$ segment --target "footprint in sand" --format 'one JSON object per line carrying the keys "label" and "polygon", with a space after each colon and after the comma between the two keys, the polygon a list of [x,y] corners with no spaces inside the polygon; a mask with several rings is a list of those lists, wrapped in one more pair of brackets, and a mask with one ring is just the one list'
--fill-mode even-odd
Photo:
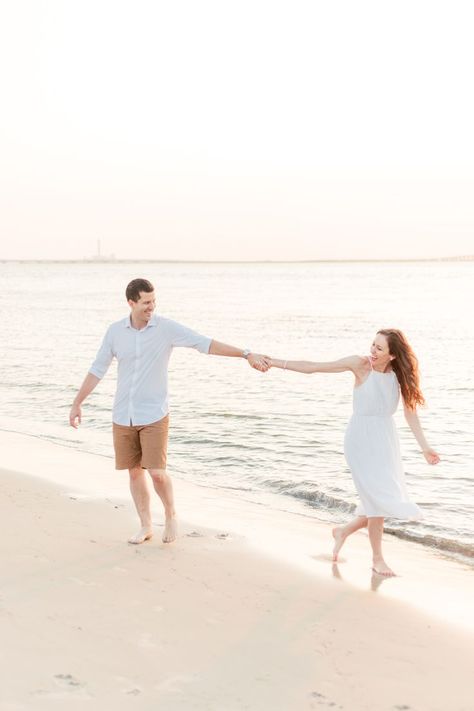
{"label": "footprint in sand", "polygon": [[218,539],[223,540],[230,539],[230,537],[229,533],[220,533],[215,536]]}
{"label": "footprint in sand", "polygon": [[68,578],[70,581],[82,586],[94,587],[98,587],[98,583],[87,581],[85,581],[81,579],[73,577]]}
{"label": "footprint in sand", "polygon": [[186,534],[189,537],[203,537],[203,534],[197,531],[194,530]]}
{"label": "footprint in sand", "polygon": [[183,686],[191,683],[195,681],[199,677],[196,675],[175,675],[165,680],[154,688],[162,693],[164,691],[173,693],[174,692],[183,692]]}
{"label": "footprint in sand", "polygon": [[83,683],[76,679],[70,674],[58,674],[53,677],[59,685],[63,687],[83,687],[84,685]]}
{"label": "footprint in sand", "polygon": [[122,508],[124,507],[124,504],[116,504],[111,500],[109,499],[105,499],[107,502],[113,505],[115,509]]}
{"label": "footprint in sand", "polygon": [[150,633],[141,633],[138,643],[140,647],[147,649],[155,649],[160,646],[160,645],[153,641],[152,634]]}
{"label": "footprint in sand", "polygon": [[134,680],[124,677],[115,677],[115,680],[120,687],[120,692],[125,695],[136,696],[142,693],[142,689],[137,685]]}
{"label": "footprint in sand", "polygon": [[[336,702],[330,701],[322,694],[316,691],[312,691],[310,695],[311,698],[317,701],[318,706],[323,706],[327,707],[332,708],[336,707]],[[342,706],[339,706],[339,710],[343,708]]]}
{"label": "footprint in sand", "polygon": [[[327,562],[334,563],[332,555],[323,553],[319,554],[314,554],[310,556],[313,560],[320,562]],[[338,564],[348,562],[346,561],[348,560],[341,556],[339,556],[337,562]]]}
{"label": "footprint in sand", "polygon": [[43,555],[34,555],[34,559],[39,562],[44,563],[50,563],[50,559]]}
{"label": "footprint in sand", "polygon": [[57,690],[54,691],[38,690],[32,693],[38,696],[62,699],[67,698],[72,694],[73,694],[82,698],[91,698],[91,694],[87,691],[85,683],[77,679],[72,674],[57,674],[53,677]]}

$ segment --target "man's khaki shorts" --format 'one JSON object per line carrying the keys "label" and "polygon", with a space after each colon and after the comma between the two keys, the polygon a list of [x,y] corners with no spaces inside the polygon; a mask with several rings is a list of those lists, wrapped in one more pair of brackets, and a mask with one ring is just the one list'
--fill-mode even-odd
{"label": "man's khaki shorts", "polygon": [[166,469],[169,415],[156,422],[147,425],[125,426],[113,423],[113,438],[115,453],[115,466],[116,470],[132,469],[140,466],[144,469]]}

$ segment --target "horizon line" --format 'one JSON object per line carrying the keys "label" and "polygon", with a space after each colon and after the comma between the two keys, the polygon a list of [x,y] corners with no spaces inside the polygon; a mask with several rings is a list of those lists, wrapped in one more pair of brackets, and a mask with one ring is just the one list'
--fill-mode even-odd
{"label": "horizon line", "polygon": [[0,263],[60,263],[92,264],[149,263],[179,264],[292,264],[331,263],[377,263],[420,262],[474,261],[474,255],[458,255],[458,256],[414,258],[394,258],[340,259],[274,260],[209,260],[177,259],[151,259],[143,258],[139,259],[113,258],[101,258],[51,259],[28,259],[0,258]]}

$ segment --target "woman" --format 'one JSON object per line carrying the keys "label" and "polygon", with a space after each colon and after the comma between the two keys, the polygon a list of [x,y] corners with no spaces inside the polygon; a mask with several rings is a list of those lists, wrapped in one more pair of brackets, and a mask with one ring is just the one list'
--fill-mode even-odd
{"label": "woman", "polygon": [[388,577],[395,575],[382,556],[382,536],[385,517],[404,519],[421,519],[421,510],[409,500],[405,484],[397,431],[392,416],[396,411],[401,391],[404,404],[405,417],[428,463],[433,465],[439,462],[439,455],[428,445],[417,414],[417,407],[425,402],[419,383],[418,361],[403,333],[395,329],[385,329],[377,332],[368,357],[351,356],[332,362],[285,361],[272,359],[270,366],[303,373],[337,373],[351,370],[355,377],[353,401],[354,410],[346,432],[344,450],[361,502],[356,511],[356,518],[347,524],[333,529],[334,545],[333,560],[337,561],[339,552],[347,537],[359,529],[367,527],[373,555],[373,572]]}

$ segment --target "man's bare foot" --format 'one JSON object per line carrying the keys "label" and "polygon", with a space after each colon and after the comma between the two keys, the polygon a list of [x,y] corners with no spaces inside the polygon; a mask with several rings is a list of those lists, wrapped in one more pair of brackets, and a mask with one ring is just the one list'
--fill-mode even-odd
{"label": "man's bare foot", "polygon": [[333,562],[337,562],[339,552],[343,545],[345,541],[346,537],[343,533],[343,527],[336,527],[332,529],[332,534],[335,542],[333,550],[333,559],[332,557]]}
{"label": "man's bare foot", "polygon": [[152,529],[148,527],[142,527],[135,535],[128,539],[129,544],[140,544],[152,538],[153,534]]}
{"label": "man's bare foot", "polygon": [[166,518],[165,525],[163,533],[162,540],[165,543],[171,543],[176,539],[177,535],[177,521],[175,517],[171,518]]}
{"label": "man's bare foot", "polygon": [[395,572],[386,564],[383,558],[378,558],[373,560],[373,564],[372,571],[377,574],[386,577],[392,577],[396,576]]}

